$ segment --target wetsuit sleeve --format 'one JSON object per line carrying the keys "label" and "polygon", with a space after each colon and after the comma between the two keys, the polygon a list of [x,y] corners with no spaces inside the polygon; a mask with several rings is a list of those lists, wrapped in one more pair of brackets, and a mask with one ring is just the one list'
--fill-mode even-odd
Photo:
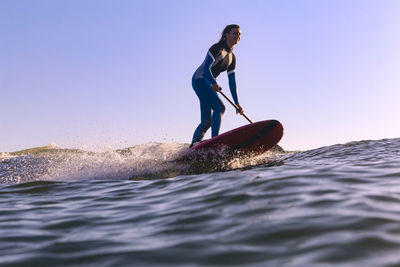
{"label": "wetsuit sleeve", "polygon": [[235,72],[233,72],[228,75],[229,81],[229,85],[232,97],[235,103],[235,104],[239,104],[237,94],[237,89],[236,85]]}
{"label": "wetsuit sleeve", "polygon": [[237,91],[236,81],[235,77],[235,73],[236,59],[234,54],[231,55],[233,56],[231,65],[228,67],[227,72],[229,81],[229,85],[232,97],[235,103],[236,104],[238,105],[239,104],[238,100]]}
{"label": "wetsuit sleeve", "polygon": [[204,70],[203,68],[205,78],[209,81],[212,85],[216,83],[216,81],[213,75],[212,76],[211,67],[212,65],[215,61],[215,59],[213,55],[209,50],[206,56],[206,57],[206,58],[204,62]]}

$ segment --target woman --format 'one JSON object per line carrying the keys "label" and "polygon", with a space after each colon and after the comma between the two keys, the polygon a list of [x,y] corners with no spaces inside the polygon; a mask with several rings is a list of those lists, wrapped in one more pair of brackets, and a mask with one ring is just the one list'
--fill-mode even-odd
{"label": "woman", "polygon": [[192,86],[200,101],[201,115],[201,121],[194,133],[190,147],[191,147],[202,140],[206,132],[211,126],[212,130],[212,137],[218,136],[221,123],[221,118],[225,110],[225,106],[224,105],[218,96],[217,92],[221,91],[221,88],[215,80],[221,72],[226,71],[228,76],[231,94],[235,103],[239,108],[236,113],[242,114],[244,113],[243,108],[239,105],[236,87],[235,74],[236,58],[232,51],[234,47],[240,40],[241,32],[239,25],[233,24],[226,26],[221,35],[219,42],[210,47],[204,61],[194,74],[192,80]]}

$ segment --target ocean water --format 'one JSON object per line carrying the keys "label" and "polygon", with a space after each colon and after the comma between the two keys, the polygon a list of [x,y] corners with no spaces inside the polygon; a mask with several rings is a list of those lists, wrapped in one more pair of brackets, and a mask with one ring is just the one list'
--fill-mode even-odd
{"label": "ocean water", "polygon": [[97,153],[52,147],[36,149],[19,153],[0,153],[0,266],[7,266],[359,266],[400,266],[400,138],[352,142],[305,151],[291,152],[273,151],[254,158],[237,158],[213,161],[208,158],[177,162],[173,160],[188,151],[184,144],[170,143],[152,143],[116,151]]}

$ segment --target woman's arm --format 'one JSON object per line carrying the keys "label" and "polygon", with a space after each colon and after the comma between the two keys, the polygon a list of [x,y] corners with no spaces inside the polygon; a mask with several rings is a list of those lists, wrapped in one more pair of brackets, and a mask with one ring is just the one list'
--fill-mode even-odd
{"label": "woman's arm", "polygon": [[214,57],[210,51],[207,52],[206,58],[204,62],[204,66],[203,69],[205,78],[213,85],[217,83],[215,79],[212,74],[211,69],[212,64],[215,62],[215,58]]}

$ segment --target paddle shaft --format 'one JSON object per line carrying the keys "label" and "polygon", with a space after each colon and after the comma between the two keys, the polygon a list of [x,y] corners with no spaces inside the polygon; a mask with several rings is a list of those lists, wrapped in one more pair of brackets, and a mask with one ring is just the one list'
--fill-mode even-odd
{"label": "paddle shaft", "polygon": [[[221,93],[222,96],[237,110],[240,110],[240,108],[233,102],[221,91],[218,92]],[[243,113],[244,114],[240,114],[242,115],[251,123],[253,123],[251,119],[249,118]]]}

